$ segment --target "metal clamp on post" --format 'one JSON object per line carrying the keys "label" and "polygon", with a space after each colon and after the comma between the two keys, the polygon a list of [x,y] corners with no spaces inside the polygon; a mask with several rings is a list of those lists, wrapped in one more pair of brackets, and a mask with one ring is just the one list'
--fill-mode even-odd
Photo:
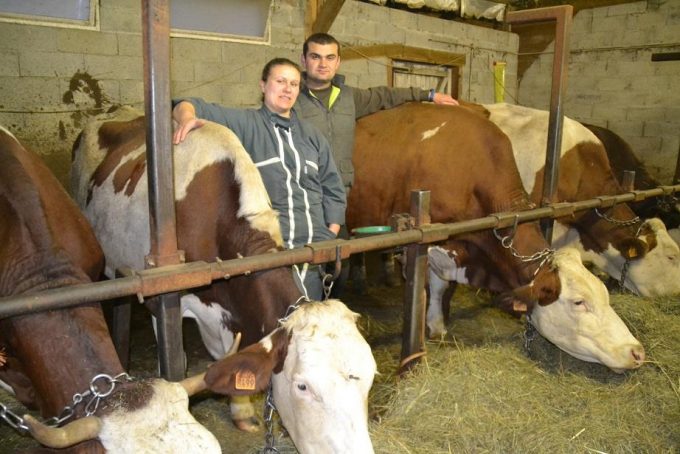
{"label": "metal clamp on post", "polygon": [[574,204],[567,202],[558,202],[549,204],[549,206],[553,212],[553,216],[555,219],[565,217],[572,217],[574,213]]}
{"label": "metal clamp on post", "polygon": [[428,243],[426,244],[447,240],[449,236],[444,224],[439,223],[431,224],[424,225],[416,229],[421,231],[422,237],[421,243]]}
{"label": "metal clamp on post", "polygon": [[151,268],[164,266],[169,265],[175,265],[181,263],[185,263],[185,250],[177,250],[177,253],[163,256],[156,255],[154,254],[150,254],[144,257],[145,265],[146,268]]}
{"label": "metal clamp on post", "polygon": [[351,247],[347,240],[341,239],[334,239],[307,244],[305,247],[312,250],[312,259],[310,263],[315,264],[322,264],[337,260],[335,255],[340,254],[340,259],[345,259],[349,257],[351,253]]}
{"label": "metal clamp on post", "polygon": [[639,190],[631,190],[633,191],[629,191],[629,193],[633,194],[634,198],[632,201],[634,202],[638,202],[646,199],[646,196],[645,191]]}
{"label": "metal clamp on post", "polygon": [[603,196],[595,197],[595,199],[600,201],[601,203],[600,207],[605,208],[612,207],[616,205],[617,204],[617,200],[616,196],[605,196],[607,195]]}

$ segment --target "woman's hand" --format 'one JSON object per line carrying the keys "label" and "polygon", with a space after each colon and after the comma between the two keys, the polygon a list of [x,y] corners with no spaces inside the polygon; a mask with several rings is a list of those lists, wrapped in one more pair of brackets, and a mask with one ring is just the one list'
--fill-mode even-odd
{"label": "woman's hand", "polygon": [[196,118],[195,113],[195,109],[191,103],[184,101],[176,105],[172,113],[175,129],[173,135],[173,144],[177,145],[184,140],[190,131],[201,127],[206,124],[206,120],[202,119]]}
{"label": "woman's hand", "polygon": [[337,238],[337,236],[340,230],[340,225],[338,224],[329,224],[328,227],[329,230],[334,233]]}

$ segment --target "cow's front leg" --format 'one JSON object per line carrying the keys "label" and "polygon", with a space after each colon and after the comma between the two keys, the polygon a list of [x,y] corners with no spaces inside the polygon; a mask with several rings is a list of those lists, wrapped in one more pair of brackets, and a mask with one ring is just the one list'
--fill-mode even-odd
{"label": "cow's front leg", "polygon": [[249,396],[245,395],[246,396],[230,396],[230,407],[231,417],[234,424],[238,429],[247,432],[256,432],[260,430],[261,426],[259,421],[256,417],[254,408]]}

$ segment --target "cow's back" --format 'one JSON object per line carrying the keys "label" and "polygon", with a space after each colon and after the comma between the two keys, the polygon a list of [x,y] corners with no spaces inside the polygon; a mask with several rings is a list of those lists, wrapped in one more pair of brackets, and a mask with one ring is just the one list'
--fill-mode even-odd
{"label": "cow's back", "polygon": [[433,222],[449,222],[485,216],[492,212],[528,208],[528,202],[519,177],[508,139],[497,127],[480,115],[464,108],[415,103],[411,103],[389,110],[385,110],[363,118],[358,122],[354,155],[355,183],[350,194],[347,223],[353,226],[383,224],[392,213],[408,212],[410,205],[410,190],[419,189],[431,191],[431,214]]}

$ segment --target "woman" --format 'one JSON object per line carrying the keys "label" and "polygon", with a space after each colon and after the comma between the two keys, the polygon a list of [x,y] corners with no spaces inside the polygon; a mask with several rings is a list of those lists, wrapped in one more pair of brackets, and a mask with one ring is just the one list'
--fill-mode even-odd
{"label": "woman", "polygon": [[[342,182],[332,158],[330,147],[323,135],[310,124],[299,120],[292,109],[300,90],[301,71],[296,64],[286,58],[275,58],[267,63],[263,69],[260,87],[263,93],[263,105],[258,109],[233,109],[210,103],[198,98],[189,98],[174,102],[173,117],[178,123],[172,139],[175,144],[181,142],[191,130],[201,127],[208,120],[227,126],[237,135],[259,169],[274,209],[278,211],[284,244],[288,248],[300,247],[308,243],[335,238],[341,225],[345,222],[346,198]],[[309,298],[320,300],[323,295],[323,288],[318,268],[306,265],[294,268],[298,282]]]}

